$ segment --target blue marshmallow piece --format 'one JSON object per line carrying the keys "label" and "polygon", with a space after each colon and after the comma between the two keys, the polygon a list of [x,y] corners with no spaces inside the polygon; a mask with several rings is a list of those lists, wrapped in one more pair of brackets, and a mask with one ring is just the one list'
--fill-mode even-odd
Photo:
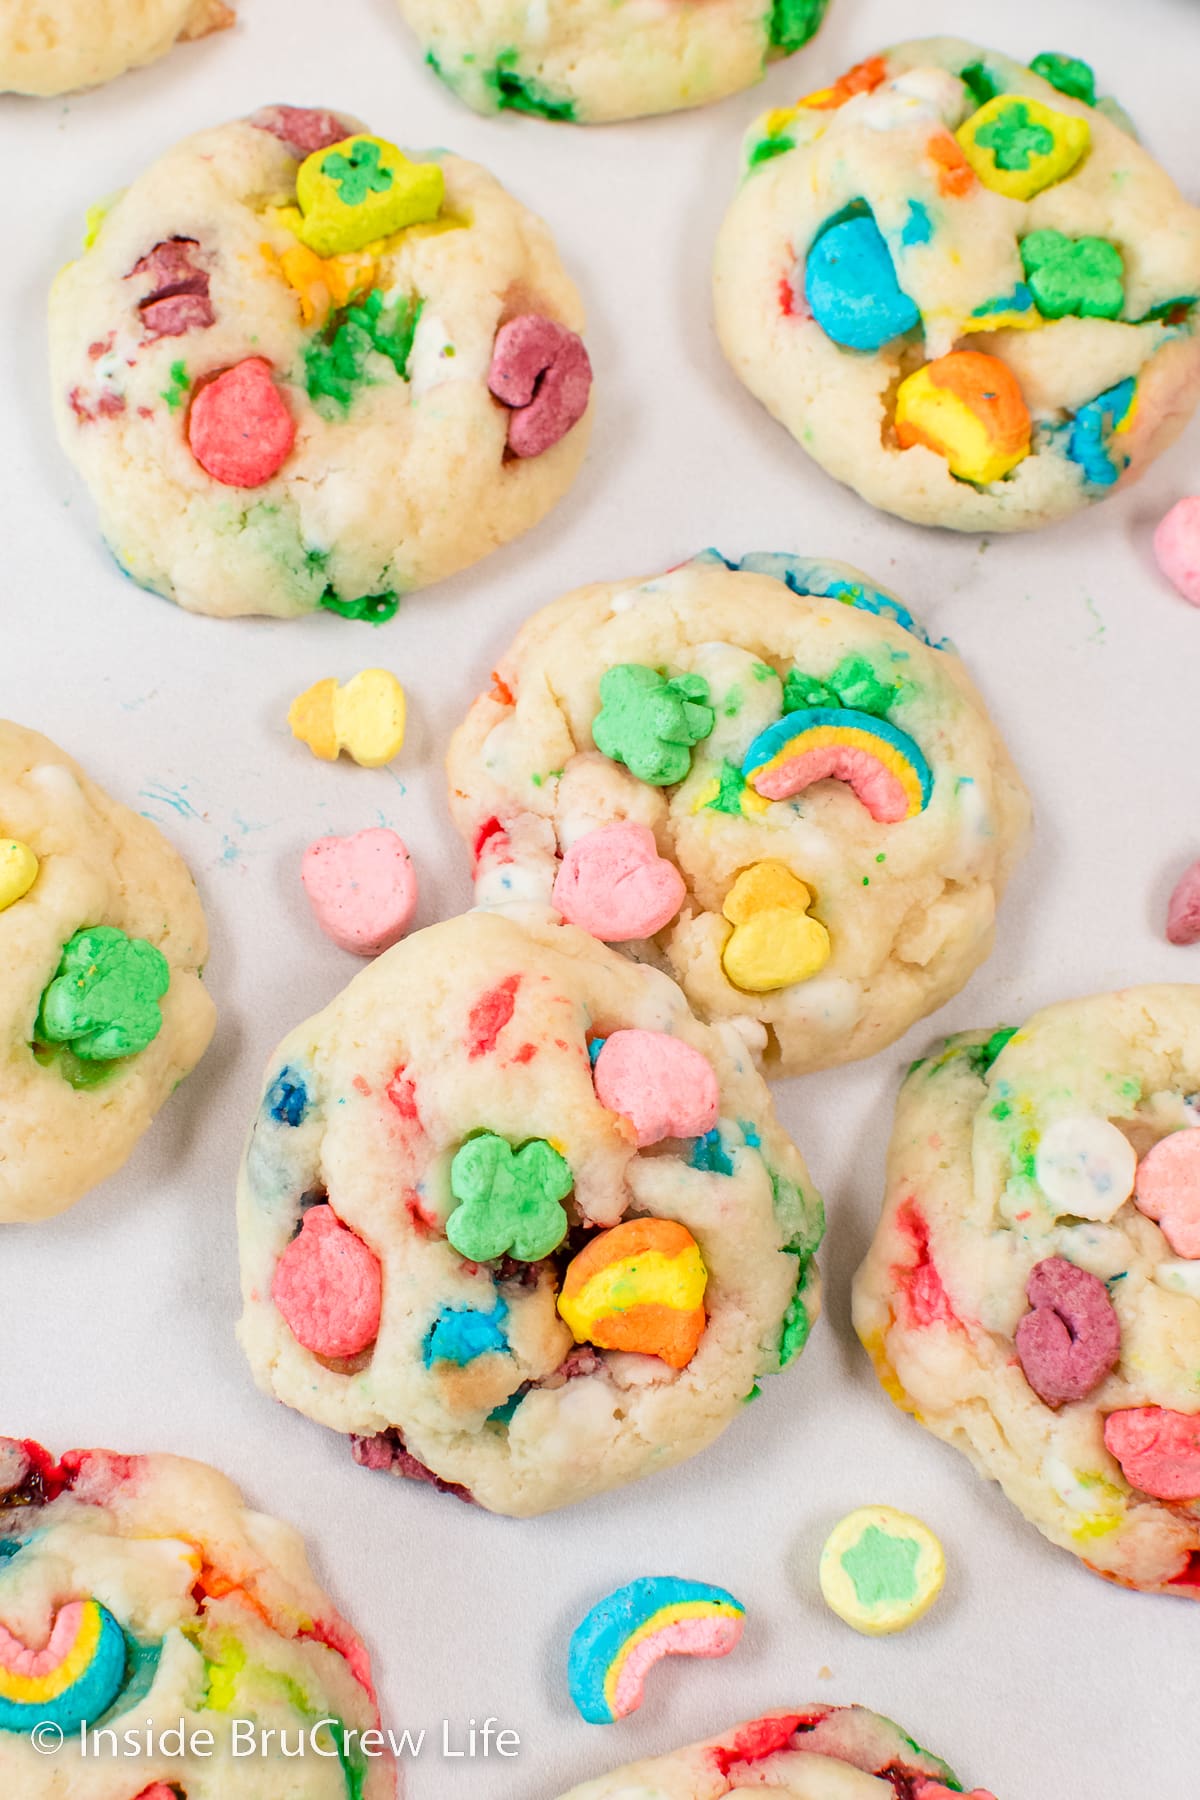
{"label": "blue marshmallow piece", "polygon": [[874,352],[920,323],[919,307],[900,288],[888,247],[873,217],[868,212],[847,217],[823,230],[809,249],[805,266],[805,295],[815,320],[832,341],[847,349]]}

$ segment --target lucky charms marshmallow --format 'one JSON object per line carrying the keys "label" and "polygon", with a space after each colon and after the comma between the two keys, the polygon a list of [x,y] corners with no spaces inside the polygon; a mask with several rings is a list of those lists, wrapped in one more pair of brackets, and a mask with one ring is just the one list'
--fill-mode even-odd
{"label": "lucky charms marshmallow", "polygon": [[483,113],[511,110],[551,120],[596,123],[691,107],[723,97],[759,81],[769,61],[793,53],[811,38],[822,21],[829,0],[542,0],[532,7],[523,0],[399,0],[400,8],[426,50],[426,63],[467,103]]}
{"label": "lucky charms marshmallow", "polygon": [[199,38],[234,23],[234,7],[225,0],[12,0],[0,10],[0,91],[47,96],[97,85],[164,55],[178,40]]}
{"label": "lucky charms marshmallow", "polygon": [[948,1765],[920,1746],[891,1721],[860,1706],[817,1706],[771,1713],[731,1729],[712,1739],[662,1756],[645,1759],[573,1788],[562,1800],[717,1800],[767,1791],[781,1800],[953,1800],[995,1800],[985,1789],[973,1789],[968,1795]]}
{"label": "lucky charms marshmallow", "polygon": [[192,610],[223,615],[260,612],[286,617],[324,610],[377,623],[392,617],[402,595],[462,568],[536,523],[570,486],[585,454],[591,374],[578,298],[545,227],[479,166],[445,152],[405,152],[337,114],[277,105],[182,141],[91,220],[85,253],[59,275],[50,300],[52,380],[60,438],[93,495],[106,541],[134,580]]}
{"label": "lucky charms marshmallow", "polygon": [[1030,68],[955,39],[911,42],[855,66],[834,84],[760,120],[747,138],[742,184],[722,230],[714,265],[717,324],[723,347],[738,376],[820,464],[875,505],[917,523],[986,531],[1027,529],[1050,523],[1127,485],[1179,434],[1200,395],[1200,211],[1188,204],[1113,108],[1098,105],[1089,66],[1065,55],[1040,55]]}
{"label": "lucky charms marshmallow", "polygon": [[591,933],[669,969],[701,1016],[735,1022],[773,1074],[797,1073],[872,1054],[953,995],[990,950],[996,904],[1025,842],[1029,803],[1007,753],[957,655],[933,644],[903,603],[848,566],[788,555],[748,555],[735,564],[710,551],[661,577],[591,586],[550,605],[527,622],[453,740],[448,761],[453,816],[474,854],[480,904],[553,910]]}
{"label": "lucky charms marshmallow", "polygon": [[1161,985],[1050,1006],[1019,1028],[964,1034],[913,1067],[900,1095],[882,1221],[855,1287],[855,1324],[890,1397],[932,1431],[962,1450],[1046,1536],[1118,1584],[1200,1600],[1200,989]]}
{"label": "lucky charms marshmallow", "polygon": [[60,1212],[123,1164],[163,1103],[199,1060],[213,1033],[215,1011],[200,978],[207,952],[207,927],[195,886],[183,862],[152,823],[106,796],[65,753],[34,731],[0,720],[0,1012],[6,1041],[0,1073],[0,1222],[43,1218]]}
{"label": "lucky charms marshmallow", "polygon": [[300,1538],[288,1525],[248,1509],[232,1483],[205,1465],[170,1456],[75,1450],[57,1460],[37,1442],[0,1438],[0,1791],[16,1800],[301,1800],[395,1800],[397,1773],[382,1739],[362,1741],[380,1725],[366,1648],[315,1581]]}
{"label": "lucky charms marshmallow", "polygon": [[367,1468],[419,1479],[507,1515],[535,1515],[670,1466],[710,1444],[756,1393],[758,1379],[788,1365],[802,1350],[819,1303],[814,1255],[823,1231],[822,1205],[739,1036],[702,1026],[668,977],[629,962],[573,927],[473,913],[417,933],[370,965],[325,1010],[290,1033],[272,1057],[240,1178],[239,1219],[244,1307],[240,1336],[260,1385],[284,1402],[352,1438],[354,1458]]}

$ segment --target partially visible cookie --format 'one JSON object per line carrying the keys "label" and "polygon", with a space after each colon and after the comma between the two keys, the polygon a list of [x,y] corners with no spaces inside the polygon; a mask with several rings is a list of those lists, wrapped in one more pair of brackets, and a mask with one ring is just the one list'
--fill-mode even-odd
{"label": "partially visible cookie", "polygon": [[545,0],[533,7],[520,0],[399,0],[400,9],[424,45],[428,64],[462,100],[482,113],[511,110],[547,119],[597,123],[671,111],[711,102],[759,81],[769,61],[793,53],[818,30],[829,0]]}
{"label": "partially visible cookie", "polygon": [[722,228],[715,261],[715,312],[722,345],[737,375],[819,464],[874,505],[917,523],[974,531],[1023,530],[1051,523],[1128,485],[1179,434],[1200,397],[1200,215],[1134,136],[1120,111],[1097,101],[1091,68],[1064,55],[1035,58],[1032,68],[956,39],[936,38],[901,45],[857,65],[831,86],[760,119],[746,139],[742,185]]}
{"label": "partially visible cookie", "polygon": [[362,1737],[380,1726],[366,1647],[315,1581],[300,1536],[290,1526],[248,1508],[234,1485],[205,1464],[166,1455],[128,1455],[100,1449],[68,1451],[58,1462],[38,1443],[0,1437],[0,1791],[16,1800],[182,1800],[393,1800],[397,1771],[381,1735],[363,1750]]}
{"label": "partially visible cookie", "polygon": [[324,1011],[293,1030],[273,1054],[240,1177],[238,1210],[244,1308],[240,1337],[261,1387],[321,1423],[352,1436],[355,1459],[368,1468],[416,1478],[516,1517],[542,1513],[667,1468],[709,1445],[754,1396],[758,1379],[787,1365],[801,1352],[820,1302],[814,1255],[824,1229],[821,1202],[740,1039],[698,1023],[674,983],[570,927],[473,913],[417,933],[367,967]]}
{"label": "partially visible cookie", "polygon": [[234,23],[234,6],[223,0],[8,0],[0,13],[0,91],[45,96],[96,86],[165,54],[178,40],[199,38]]}
{"label": "partially visible cookie", "polygon": [[207,927],[194,884],[181,859],[151,822],[108,798],[67,755],[34,731],[0,720],[0,1025],[5,1037],[0,1072],[0,1221],[37,1219],[60,1212],[123,1164],[161,1106],[202,1055],[214,1030],[214,1009],[200,978],[207,952]]}
{"label": "partially visible cookie", "polygon": [[849,566],[782,554],[749,555],[734,565],[711,551],[663,576],[584,588],[543,609],[526,623],[452,741],[448,762],[452,815],[474,855],[480,904],[549,910],[670,971],[702,1017],[736,1022],[773,1074],[797,1073],[871,1055],[952,996],[990,950],[996,905],[1026,841],[1029,802],[1007,752],[957,655],[933,644],[901,601]]}
{"label": "partially visible cookie", "polygon": [[914,1066],[901,1092],[889,1160],[887,1200],[874,1242],[855,1283],[854,1322],[888,1394],[930,1430],[964,1452],[1049,1539],[1124,1587],[1200,1598],[1200,986],[1135,988],[1047,1007],[1018,1029],[962,1034]]}
{"label": "partially visible cookie", "polygon": [[660,1757],[649,1758],[573,1788],[562,1800],[713,1800],[765,1790],[786,1800],[915,1800],[995,1800],[982,1788],[966,1794],[949,1766],[919,1746],[893,1722],[861,1707],[811,1707],[793,1712],[773,1712],[708,1740]]}
{"label": "partially visible cookie", "polygon": [[159,158],[91,224],[84,254],[57,277],[50,304],[52,383],[60,439],[93,496],[104,536],[126,574],[187,609],[219,615],[329,613],[376,623],[392,618],[403,595],[463,568],[533,525],[563,496],[582,464],[590,426],[591,366],[580,335],[583,311],[547,228],[481,167],[444,151],[406,153],[339,114],[272,105],[247,118],[193,135]]}

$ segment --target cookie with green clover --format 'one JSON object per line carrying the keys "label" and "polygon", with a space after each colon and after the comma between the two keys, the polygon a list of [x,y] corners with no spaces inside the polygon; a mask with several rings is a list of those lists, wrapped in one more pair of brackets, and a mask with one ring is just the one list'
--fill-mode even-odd
{"label": "cookie with green clover", "polygon": [[214,1008],[200,977],[207,954],[207,928],[195,886],[184,864],[153,823],[108,797],[65,752],[34,731],[0,720],[0,1018],[8,1046],[0,1065],[0,1222],[46,1218],[65,1209],[124,1163],[155,1114],[199,1059],[213,1034]]}
{"label": "cookie with green clover", "polygon": [[1037,54],[1029,65],[957,38],[908,42],[863,60],[830,84],[760,118],[745,139],[741,183],[718,240],[714,269],[715,318],[724,351],[743,382],[819,464],[874,505],[917,523],[969,531],[1028,530],[1066,517],[1132,482],[1183,428],[1200,395],[1200,214],[1138,140],[1120,107],[1097,91],[1096,72],[1061,49]]}
{"label": "cookie with green clover", "polygon": [[853,568],[797,555],[759,553],[729,561],[711,550],[663,576],[584,588],[528,619],[453,738],[448,760],[451,811],[474,859],[478,905],[560,917],[672,973],[701,1017],[734,1022],[772,1073],[797,1073],[870,1055],[950,998],[989,951],[996,908],[1025,841],[1029,804],[1000,737],[956,654],[930,637],[904,602]]}
{"label": "cookie with green clover", "polygon": [[816,1264],[824,1213],[800,1153],[777,1121],[765,1083],[733,1040],[701,1023],[666,973],[628,960],[571,925],[475,911],[411,936],[371,964],[329,1006],[293,1030],[271,1056],[239,1179],[238,1222],[244,1308],[239,1335],[257,1380],[272,1395],[347,1437],[354,1459],[368,1469],[420,1479],[506,1515],[538,1514],[623,1484],[699,1452],[742,1415],[759,1382],[797,1360],[820,1308]]}
{"label": "cookie with green clover", "polygon": [[672,0],[648,9],[640,0],[543,0],[533,9],[520,0],[398,0],[401,12],[414,31],[429,66],[461,100],[486,115],[507,110],[545,120],[596,123],[694,107],[720,98],[758,82],[770,62],[799,50],[820,27],[829,0],[768,0],[749,8],[743,0]]}
{"label": "cookie with green clover", "polygon": [[583,308],[547,228],[481,166],[446,151],[410,151],[332,111],[276,104],[168,147],[116,198],[91,212],[82,254],[58,276],[50,301],[52,385],[60,439],[95,501],[101,530],[119,565],[136,583],[193,611],[217,614],[328,615],[330,625],[389,622],[405,596],[462,569],[536,524],[564,494],[581,468],[590,428],[591,365],[582,338]]}

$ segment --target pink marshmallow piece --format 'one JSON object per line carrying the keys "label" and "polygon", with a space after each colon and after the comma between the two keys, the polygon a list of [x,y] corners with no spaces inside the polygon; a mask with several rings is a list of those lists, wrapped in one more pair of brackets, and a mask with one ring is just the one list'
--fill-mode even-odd
{"label": "pink marshmallow piece", "polygon": [[1188,1127],[1173,1132],[1153,1146],[1138,1166],[1134,1196],[1135,1204],[1144,1215],[1158,1224],[1175,1254],[1184,1259],[1200,1259],[1200,1128]]}
{"label": "pink marshmallow piece", "polygon": [[935,1780],[918,1780],[914,1793],[914,1800],[995,1800],[995,1796],[988,1790],[975,1789],[968,1793],[957,1793]]}
{"label": "pink marshmallow piece", "polygon": [[1131,1485],[1154,1498],[1169,1501],[1194,1501],[1200,1498],[1200,1413],[1187,1414],[1150,1405],[1111,1413],[1104,1423],[1105,1446],[1118,1462]]}
{"label": "pink marshmallow piece", "polygon": [[161,1782],[157,1782],[147,1788],[138,1796],[136,1800],[178,1800],[177,1791]]}
{"label": "pink marshmallow piece", "polygon": [[647,1675],[655,1664],[669,1655],[685,1655],[701,1658],[718,1658],[728,1654],[735,1648],[743,1633],[745,1618],[740,1615],[686,1619],[673,1623],[641,1640],[630,1653],[622,1666],[613,1697],[612,1709],[616,1719],[624,1718],[639,1708],[642,1703]]}
{"label": "pink marshmallow piece", "polygon": [[249,117],[248,123],[274,136],[299,159],[334,144],[353,134],[353,127],[330,111],[280,104],[263,106]]}
{"label": "pink marshmallow piece", "polygon": [[589,832],[566,851],[553,888],[552,902],[564,918],[605,942],[624,942],[652,937],[676,916],[687,893],[683,877],[671,862],[659,855],[653,832],[646,826],[630,823],[614,823]]}
{"label": "pink marshmallow piece", "polygon": [[691,1046],[667,1034],[637,1029],[618,1030],[605,1038],[594,1068],[595,1092],[603,1107],[628,1119],[634,1128],[639,1149],[669,1138],[701,1137],[715,1126],[719,1115],[720,1091],[716,1073],[706,1057]]}
{"label": "pink marshmallow piece", "polygon": [[31,1648],[0,1624],[0,1668],[26,1679],[35,1679],[52,1674],[62,1665],[79,1632],[84,1602],[73,1601],[63,1605],[56,1615],[48,1642],[42,1649]]}
{"label": "pink marshmallow piece", "polygon": [[380,1261],[362,1240],[339,1221],[330,1204],[319,1204],[306,1211],[300,1232],[278,1260],[272,1282],[272,1299],[299,1344],[314,1354],[331,1358],[353,1357],[368,1348],[377,1338],[381,1314],[382,1284]]}
{"label": "pink marshmallow piece", "polygon": [[331,836],[313,842],[303,854],[300,875],[318,926],[342,949],[363,957],[376,956],[399,941],[410,925],[417,906],[417,881],[409,853],[400,835],[388,828],[372,827],[346,838]]}
{"label": "pink marshmallow piece", "polygon": [[294,447],[296,424],[273,380],[271,366],[263,357],[249,357],[227,369],[197,390],[189,413],[187,429],[188,443],[197,462],[214,480],[233,487],[249,489],[261,486],[278,472]]}
{"label": "pink marshmallow piece", "polygon": [[592,383],[592,369],[586,349],[578,335],[541,314],[525,314],[509,320],[496,335],[488,381],[490,392],[511,410],[508,431],[508,448],[520,459],[539,456],[562,439],[586,412]]}
{"label": "pink marshmallow piece", "polygon": [[1193,605],[1200,606],[1200,495],[1183,497],[1169,510],[1157,527],[1154,538],[1154,551],[1160,570],[1182,596]]}
{"label": "pink marshmallow piece", "polygon": [[1166,933],[1169,942],[1178,945],[1189,945],[1200,941],[1200,860],[1187,869],[1173,890],[1168,907]]}
{"label": "pink marshmallow piece", "polygon": [[752,785],[762,797],[774,800],[788,798],[824,779],[834,779],[846,783],[875,820],[882,822],[900,822],[908,817],[909,801],[900,781],[873,756],[852,746],[827,745],[804,752],[752,777]]}
{"label": "pink marshmallow piece", "polygon": [[1101,1279],[1058,1256],[1039,1261],[1028,1278],[1026,1293],[1032,1310],[1019,1321],[1015,1335],[1017,1354],[1028,1383],[1048,1407],[1082,1399],[1092,1392],[1119,1362],[1121,1344],[1120,1325],[1107,1288]]}

